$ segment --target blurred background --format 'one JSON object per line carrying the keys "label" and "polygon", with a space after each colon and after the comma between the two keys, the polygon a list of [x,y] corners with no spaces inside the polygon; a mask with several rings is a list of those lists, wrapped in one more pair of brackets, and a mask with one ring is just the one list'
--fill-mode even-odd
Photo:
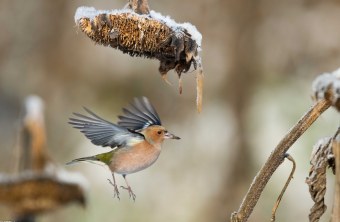
{"label": "blurred background", "polygon": [[[330,72],[340,67],[340,2],[333,0],[316,1],[312,0],[244,0],[148,1],[151,9],[170,16],[178,22],[192,22],[203,35],[202,56],[205,75],[203,110],[199,115],[195,107],[195,71],[183,75],[183,94],[179,96],[175,72],[169,72],[170,86],[163,82],[158,72],[158,61],[130,57],[110,48],[96,45],[75,26],[74,13],[78,6],[91,6],[101,9],[122,8],[127,2],[122,0],[72,0],[47,1],[41,0],[22,1],[0,0],[1,35],[0,41],[0,172],[12,173],[11,158],[15,146],[25,97],[31,94],[39,95],[46,103],[46,121],[49,153],[61,165],[77,157],[106,152],[105,148],[96,147],[80,133],[69,126],[67,120],[73,112],[82,112],[82,106],[86,106],[100,115],[115,122],[123,106],[128,105],[135,96],[148,96],[157,109],[163,123],[169,130],[182,138],[178,141],[166,141],[161,156],[153,166],[141,172],[128,176],[129,181],[137,196],[136,203],[129,199],[127,192],[122,191],[121,200],[114,199],[111,185],[107,181],[111,173],[104,167],[92,164],[83,164],[67,167],[71,171],[81,172],[89,181],[88,204],[86,209],[73,205],[39,217],[37,221],[175,221],[179,222],[228,221],[231,213],[237,210],[252,180],[266,159],[282,137],[313,104],[311,85],[316,76],[324,72]],[[297,171],[283,198],[276,217],[278,221],[307,221],[312,202],[305,181],[309,168],[309,160],[312,147],[320,138],[333,135],[340,123],[339,114],[330,109],[305,133],[289,152],[297,162]],[[291,170],[291,162],[284,162],[271,179],[249,221],[269,221],[272,207]],[[326,200],[328,209],[322,221],[328,221],[331,209],[333,180],[329,180]],[[0,207],[0,220],[10,219],[10,215],[6,208]],[[118,176],[118,184],[124,185],[123,177]]]}

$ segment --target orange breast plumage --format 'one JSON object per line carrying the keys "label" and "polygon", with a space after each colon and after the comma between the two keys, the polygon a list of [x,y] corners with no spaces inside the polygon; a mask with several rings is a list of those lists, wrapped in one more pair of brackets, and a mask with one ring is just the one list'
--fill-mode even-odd
{"label": "orange breast plumage", "polygon": [[119,150],[115,153],[109,166],[112,171],[119,174],[129,174],[137,172],[146,168],[153,164],[158,158],[160,154],[161,150],[160,145],[158,146],[151,145],[145,142],[140,145],[135,146],[130,148],[126,148]]}

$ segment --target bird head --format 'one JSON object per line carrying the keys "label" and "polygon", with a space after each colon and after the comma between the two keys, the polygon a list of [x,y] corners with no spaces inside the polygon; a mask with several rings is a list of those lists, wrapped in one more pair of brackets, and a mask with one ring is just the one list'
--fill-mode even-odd
{"label": "bird head", "polygon": [[161,144],[164,140],[165,139],[179,139],[181,138],[170,133],[162,126],[157,125],[153,125],[151,126],[150,126],[141,131],[147,141],[152,144]]}

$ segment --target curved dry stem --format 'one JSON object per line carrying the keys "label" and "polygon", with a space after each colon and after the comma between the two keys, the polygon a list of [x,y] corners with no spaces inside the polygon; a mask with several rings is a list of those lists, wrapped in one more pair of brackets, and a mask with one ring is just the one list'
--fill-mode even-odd
{"label": "curved dry stem", "polygon": [[275,217],[276,211],[286,190],[290,182],[293,177],[296,167],[296,163],[292,156],[290,154],[286,154],[285,158],[286,158],[292,162],[293,164],[293,166],[290,174],[280,194],[272,210],[272,212],[271,221],[273,222],[275,221]]}
{"label": "curved dry stem", "polygon": [[247,221],[267,183],[275,171],[283,161],[286,153],[289,149],[295,142],[314,122],[321,114],[331,106],[331,102],[325,99],[321,99],[314,104],[311,108],[295,125],[284,137],[276,147],[269,157],[266,162],[256,176],[252,183],[237,212],[232,213],[231,217],[231,221],[236,222],[240,222]]}

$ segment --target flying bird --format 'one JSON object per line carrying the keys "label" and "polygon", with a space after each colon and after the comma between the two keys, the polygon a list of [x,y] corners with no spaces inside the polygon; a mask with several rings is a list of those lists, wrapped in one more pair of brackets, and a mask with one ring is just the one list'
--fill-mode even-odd
{"label": "flying bird", "polygon": [[133,102],[129,108],[123,108],[123,115],[118,116],[119,120],[117,124],[112,123],[100,117],[85,107],[84,108],[88,115],[74,113],[75,118],[70,118],[69,122],[74,128],[78,129],[95,145],[113,148],[110,152],[103,153],[92,156],[75,159],[68,163],[67,165],[84,161],[98,161],[107,165],[111,171],[113,180],[107,179],[114,188],[114,197],[120,199],[119,192],[116,182],[114,173],[121,174],[126,182],[126,187],[121,186],[121,188],[126,189],[131,197],[135,200],[136,196],[132,190],[126,178],[127,174],[138,172],[152,165],[158,158],[161,152],[162,143],[166,139],[181,139],[170,133],[162,126],[161,121],[155,109],[146,97],[140,98],[135,98]]}

